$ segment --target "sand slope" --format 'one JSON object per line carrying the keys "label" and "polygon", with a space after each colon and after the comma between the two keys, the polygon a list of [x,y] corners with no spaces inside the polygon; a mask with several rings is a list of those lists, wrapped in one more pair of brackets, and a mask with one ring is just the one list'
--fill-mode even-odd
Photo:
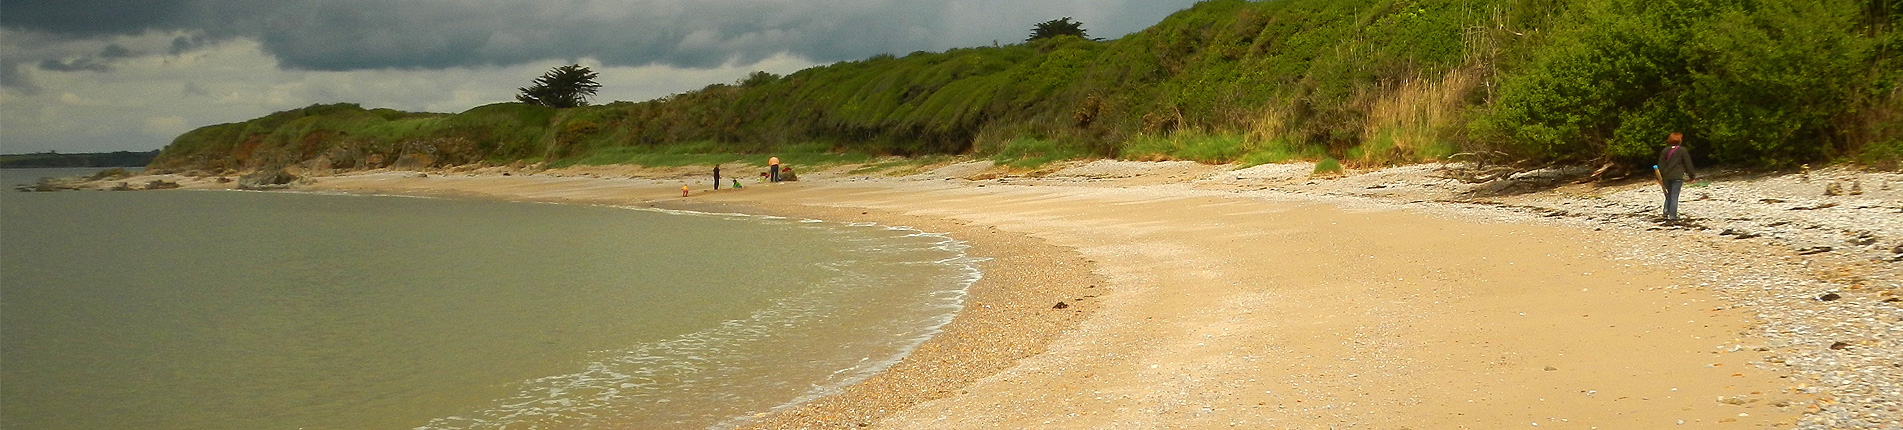
{"label": "sand slope", "polygon": [[[962,390],[961,394],[907,409],[878,423],[890,428],[1069,428],[1244,427],[1503,428],[1513,426],[1640,428],[1701,424],[1746,427],[1792,421],[1797,411],[1765,405],[1789,400],[1777,375],[1746,367],[1748,356],[1715,354],[1712,347],[1737,340],[1748,316],[1715,310],[1707,293],[1670,289],[1676,279],[1661,270],[1612,261],[1589,233],[1553,227],[1469,223],[1397,212],[1350,212],[1318,204],[1231,197],[1167,188],[972,187],[799,185],[797,189],[758,195],[778,204],[871,208],[971,222],[1034,236],[1083,253],[1110,282],[1100,311],[1038,356]],[[1735,406],[1715,399],[1735,396],[1762,401]]]}

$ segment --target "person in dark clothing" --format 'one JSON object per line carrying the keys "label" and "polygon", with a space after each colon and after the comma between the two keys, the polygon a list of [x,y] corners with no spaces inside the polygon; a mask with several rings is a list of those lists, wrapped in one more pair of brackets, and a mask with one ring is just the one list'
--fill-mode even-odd
{"label": "person in dark clothing", "polygon": [[1675,221],[1679,219],[1678,210],[1678,201],[1682,187],[1687,178],[1696,181],[1696,174],[1691,161],[1689,151],[1682,146],[1683,135],[1674,131],[1668,138],[1668,147],[1661,154],[1660,161],[1655,167],[1655,172],[1664,193],[1663,215],[1666,220]]}
{"label": "person in dark clothing", "polygon": [[720,166],[717,164],[713,169],[713,187],[715,190],[719,190],[720,180],[721,182]]}

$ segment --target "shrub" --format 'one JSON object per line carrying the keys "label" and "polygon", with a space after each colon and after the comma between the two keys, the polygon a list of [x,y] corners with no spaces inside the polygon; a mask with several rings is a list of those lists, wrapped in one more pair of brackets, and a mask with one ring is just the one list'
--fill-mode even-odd
{"label": "shrub", "polygon": [[1849,109],[1849,94],[1873,84],[1855,72],[1870,61],[1869,43],[1856,35],[1858,4],[1847,2],[1795,2],[1602,0],[1588,3],[1538,54],[1529,67],[1506,76],[1493,112],[1474,124],[1480,134],[1507,142],[1520,153],[1550,160],[1614,160],[1641,164],[1654,155],[1668,132],[1684,131],[1693,143],[1707,145],[1706,156],[1724,163],[1775,167],[1825,158],[1840,150],[1841,136],[1832,130],[1831,119]]}

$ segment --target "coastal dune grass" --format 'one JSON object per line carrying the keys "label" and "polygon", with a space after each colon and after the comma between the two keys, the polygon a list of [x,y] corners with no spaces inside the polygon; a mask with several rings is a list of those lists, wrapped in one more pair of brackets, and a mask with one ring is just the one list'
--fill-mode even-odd
{"label": "coastal dune grass", "polygon": [[579,165],[605,165],[628,164],[657,167],[703,166],[729,164],[766,167],[771,156],[780,158],[783,165],[820,167],[847,164],[865,163],[873,159],[872,155],[856,152],[833,152],[828,145],[817,143],[791,145],[770,153],[754,153],[742,152],[747,148],[740,148],[709,141],[684,144],[652,147],[609,147],[599,148],[585,155],[562,160],[551,164],[552,168]]}
{"label": "coastal dune grass", "polygon": [[848,174],[855,175],[882,174],[888,176],[904,176],[922,173],[934,168],[948,165],[960,160],[960,158],[946,155],[925,155],[914,157],[884,157],[871,160],[849,171]]}
{"label": "coastal dune grass", "polygon": [[1300,160],[1316,160],[1327,157],[1325,148],[1295,144],[1285,138],[1274,138],[1266,139],[1245,133],[1208,133],[1197,131],[1181,131],[1164,136],[1142,135],[1132,138],[1119,159],[1139,161],[1193,161],[1209,164],[1235,163],[1243,167]]}
{"label": "coastal dune grass", "polygon": [[1085,158],[1090,154],[1087,149],[1052,139],[1018,138],[1003,144],[990,159],[998,165],[1020,168],[1038,168],[1056,161]]}

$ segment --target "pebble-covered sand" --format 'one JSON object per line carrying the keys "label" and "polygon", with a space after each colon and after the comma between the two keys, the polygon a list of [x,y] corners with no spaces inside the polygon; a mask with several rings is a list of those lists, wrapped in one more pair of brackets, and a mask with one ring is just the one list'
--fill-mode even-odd
{"label": "pebble-covered sand", "polygon": [[[1729,303],[1720,306],[1749,310],[1757,316],[1750,334],[1763,340],[1751,343],[1713,342],[1709,349],[1720,354],[1756,354],[1755,366],[1794,375],[1789,391],[1820,396],[1795,427],[1802,429],[1903,429],[1903,174],[1835,168],[1777,174],[1710,171],[1682,191],[1681,222],[1662,221],[1660,188],[1644,178],[1593,184],[1573,183],[1591,172],[1584,168],[1557,168],[1515,173],[1496,180],[1472,182],[1451,178],[1460,165],[1418,165],[1359,172],[1343,177],[1311,177],[1312,164],[1267,165],[1231,170],[1184,163],[1163,167],[1101,160],[1034,179],[1040,182],[1111,182],[1141,177],[1156,169],[1181,177],[1184,170],[1198,170],[1189,186],[1287,198],[1324,200],[1338,205],[1398,208],[1456,218],[1485,217],[1508,222],[1544,223],[1615,232],[1626,259],[1690,271],[1679,287],[1709,290]],[[1721,398],[1719,402],[1755,402],[1763,399]]]}

